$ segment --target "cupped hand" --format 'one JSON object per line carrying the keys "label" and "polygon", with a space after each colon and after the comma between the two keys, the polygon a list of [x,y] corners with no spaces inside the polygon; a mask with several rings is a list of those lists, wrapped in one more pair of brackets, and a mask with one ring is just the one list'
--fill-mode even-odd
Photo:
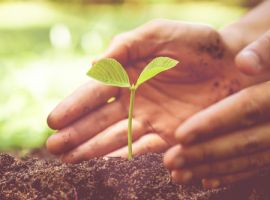
{"label": "cupped hand", "polygon": [[[164,159],[165,166],[172,171],[172,175],[175,181],[181,183],[185,183],[197,179],[203,179],[203,184],[205,188],[210,189],[224,186],[270,171],[270,91],[270,83],[264,83],[243,90],[215,104],[191,117],[176,130],[175,135],[176,141],[181,144],[175,146],[168,151]],[[252,43],[240,52],[236,57],[236,66],[245,73],[251,75],[263,74],[269,75],[270,63],[269,53],[270,47],[269,36],[270,38],[270,30],[256,41]]]}
{"label": "cupped hand", "polygon": [[[233,58],[230,47],[225,44],[218,32],[208,26],[161,20],[155,20],[134,30],[115,37],[105,53],[93,62],[103,58],[114,58],[124,66],[129,76],[131,83],[135,83],[142,70],[153,58],[161,56],[170,57],[181,62],[175,67],[158,75],[150,80],[144,83],[136,90],[133,115],[132,133],[133,143],[133,154],[142,154],[150,151],[158,153],[163,152],[176,143],[174,136],[175,129],[189,117],[195,113],[232,94],[246,87],[266,80],[267,76],[249,77],[240,72],[234,65]],[[47,147],[52,154],[62,154],[62,162],[76,163],[96,157],[103,156],[119,156],[128,157],[127,140],[127,124],[130,90],[105,85],[94,80],[93,79],[79,88],[56,107],[48,117],[48,125],[53,129],[59,130],[48,139]],[[114,102],[106,103],[112,97],[117,97]]]}

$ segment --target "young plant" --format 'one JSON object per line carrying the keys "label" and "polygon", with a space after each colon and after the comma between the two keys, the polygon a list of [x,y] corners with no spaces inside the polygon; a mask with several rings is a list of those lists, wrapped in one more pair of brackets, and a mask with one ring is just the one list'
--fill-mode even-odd
{"label": "young plant", "polygon": [[91,68],[87,73],[88,76],[101,82],[105,84],[114,86],[123,87],[127,87],[131,90],[130,105],[129,111],[128,128],[128,147],[129,159],[132,159],[132,136],[131,132],[132,126],[132,117],[135,92],[139,85],[161,72],[169,69],[177,65],[178,61],[171,59],[167,57],[158,57],[151,61],[145,68],[140,75],[135,86],[134,85],[130,85],[129,78],[126,72],[119,62],[113,59],[101,59],[94,65]]}

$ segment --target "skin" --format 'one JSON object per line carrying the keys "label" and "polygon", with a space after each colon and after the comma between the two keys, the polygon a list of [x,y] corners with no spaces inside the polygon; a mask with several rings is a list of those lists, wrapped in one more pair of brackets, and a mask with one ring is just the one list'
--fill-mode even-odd
{"label": "skin", "polygon": [[[269,94],[270,83],[264,83],[247,88],[221,101],[194,115],[177,128],[175,134],[175,138],[179,145],[177,145],[167,151],[164,161],[165,166],[172,171],[172,175],[175,181],[181,183],[185,183],[197,179],[202,179],[203,186],[207,189],[220,187],[250,178],[250,177],[270,171],[270,120],[269,111],[270,105],[269,101],[270,93]],[[262,74],[268,75],[270,71],[270,61],[269,57],[270,47],[270,30],[268,30],[270,21],[270,15],[268,11],[270,5],[270,1],[265,1],[237,22],[226,27],[221,31],[221,35],[229,36],[232,32],[237,37],[228,37],[225,39],[235,52],[240,48],[245,47],[235,56],[235,66],[245,74],[256,77]],[[248,36],[239,39],[239,32],[249,32]],[[266,32],[262,36],[258,37],[262,32]]]}
{"label": "skin", "polygon": [[[269,80],[270,74],[258,70],[254,72],[257,76],[248,76],[243,69],[250,69],[249,62],[243,62],[246,58],[238,54],[234,62],[235,56],[245,44],[240,41],[237,49],[232,37],[226,37],[226,30],[219,32],[208,26],[161,20],[156,20],[134,30],[115,37],[105,53],[96,59],[94,63],[103,58],[113,58],[120,62],[125,67],[130,79],[134,84],[144,67],[154,58],[160,56],[165,56],[181,61],[177,66],[156,76],[143,84],[136,90],[134,106],[132,131],[133,137],[133,154],[142,154],[150,151],[160,153],[170,148],[164,159],[165,166],[172,171],[172,175],[175,181],[183,183],[196,179],[203,179],[204,188],[215,188],[247,178],[267,170],[268,147],[267,116],[269,94],[265,91],[269,84],[258,84]],[[54,154],[62,154],[61,162],[77,163],[99,156],[117,156],[128,157],[127,142],[127,121],[130,91],[125,88],[119,88],[105,85],[93,79],[79,88],[56,107],[48,117],[48,124],[51,128],[59,130],[47,140],[47,149]],[[107,100],[112,97],[117,97],[114,102],[107,104]],[[255,162],[258,157],[263,158],[261,163]],[[249,164],[249,159],[256,160]]]}
{"label": "skin", "polygon": [[266,73],[269,73],[270,69],[270,61],[269,57],[270,47],[269,42],[270,44],[270,29],[257,40],[248,46],[236,56],[235,62],[239,69],[246,74],[251,76],[258,75]]}
{"label": "skin", "polygon": [[[164,159],[165,166],[172,171],[172,175],[175,180],[180,183],[188,182],[195,179],[203,179],[203,184],[205,188],[209,189],[223,186],[252,177],[256,175],[270,171],[270,118],[269,114],[270,110],[270,105],[269,101],[270,95],[270,83],[268,82],[245,89],[215,104],[191,117],[176,130],[175,134],[175,138],[180,145],[176,145],[168,151]],[[236,57],[236,64],[244,73],[252,75],[269,74],[270,68],[270,61],[269,57],[270,47],[270,29],[265,34],[242,50]]]}

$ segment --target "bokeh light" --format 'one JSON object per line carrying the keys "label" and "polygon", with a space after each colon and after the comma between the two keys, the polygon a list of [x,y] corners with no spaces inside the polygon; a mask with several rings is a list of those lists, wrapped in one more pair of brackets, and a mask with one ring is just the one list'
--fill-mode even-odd
{"label": "bokeh light", "polygon": [[93,30],[93,31],[88,32],[84,35],[83,36],[81,41],[81,45],[83,49],[84,49],[86,53],[92,54],[96,52],[102,51],[103,41],[101,37],[97,31]]}
{"label": "bokeh light", "polygon": [[33,1],[0,1],[0,150],[12,147],[33,148],[44,144],[49,135],[55,132],[48,128],[46,122],[47,115],[57,104],[82,84],[89,80],[85,74],[90,67],[93,59],[104,51],[113,37],[117,34],[133,29],[153,19],[160,18],[193,22],[210,23],[214,28],[219,28],[241,16],[247,9],[236,5],[229,5],[217,2],[187,1],[182,3],[172,0],[161,3],[153,0],[149,5],[140,0],[135,5],[133,1],[121,1],[125,4],[83,4],[72,1],[68,4],[61,1]]}
{"label": "bokeh light", "polygon": [[54,47],[59,48],[68,48],[71,42],[71,37],[69,29],[66,25],[62,24],[57,24],[53,26],[52,27],[50,30],[50,37],[51,43],[52,43]]}

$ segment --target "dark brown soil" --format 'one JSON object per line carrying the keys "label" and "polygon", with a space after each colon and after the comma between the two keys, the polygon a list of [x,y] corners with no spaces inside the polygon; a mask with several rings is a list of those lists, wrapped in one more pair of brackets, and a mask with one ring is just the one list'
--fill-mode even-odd
{"label": "dark brown soil", "polygon": [[52,159],[59,159],[60,157],[60,155],[54,155],[50,153],[47,149],[45,145],[38,148],[32,149],[16,149],[0,150],[0,154],[8,154],[15,157],[16,159],[21,161],[26,159],[26,155],[27,155],[33,158],[38,158],[39,160]]}
{"label": "dark brown soil", "polygon": [[134,199],[143,200],[147,199],[151,200],[206,199],[229,200],[245,200],[270,199],[270,174],[263,175],[244,182],[221,189],[209,190],[203,189],[200,182],[196,182],[186,185],[178,185],[173,182],[169,173],[164,167],[162,163],[162,155],[149,153],[144,155],[134,156],[132,160],[128,160],[123,158],[110,158],[106,160],[102,158],[97,158],[75,165],[61,163],[57,160],[41,160],[29,158],[26,162],[17,161],[14,157],[4,154],[0,154],[0,200],[7,200],[25,199],[58,200],[66,199],[79,200],[90,199],[93,200],[119,200]]}

